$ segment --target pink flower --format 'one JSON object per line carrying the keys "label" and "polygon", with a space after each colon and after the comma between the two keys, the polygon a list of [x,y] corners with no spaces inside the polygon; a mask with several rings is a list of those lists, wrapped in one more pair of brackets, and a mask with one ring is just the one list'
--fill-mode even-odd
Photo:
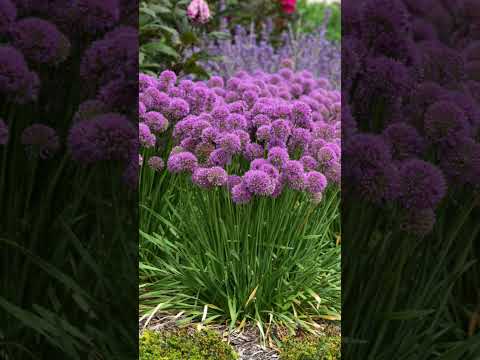
{"label": "pink flower", "polygon": [[296,10],[296,0],[280,0],[280,4],[282,8],[282,11],[287,14],[291,14],[295,12]]}
{"label": "pink flower", "polygon": [[210,12],[208,5],[205,1],[206,0],[192,0],[188,7],[187,8],[187,15],[193,22],[197,22],[202,24],[208,22],[209,19],[211,15]]}

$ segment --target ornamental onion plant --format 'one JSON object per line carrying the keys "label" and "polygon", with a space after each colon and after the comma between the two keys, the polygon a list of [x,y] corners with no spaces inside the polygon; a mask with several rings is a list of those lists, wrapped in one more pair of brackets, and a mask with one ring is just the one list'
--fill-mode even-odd
{"label": "ornamental onion plant", "polygon": [[473,321],[478,303],[478,263],[480,166],[478,72],[475,63],[479,49],[472,37],[478,20],[478,3],[467,1],[461,6],[451,6],[443,2],[405,1],[366,0],[361,2],[344,1],[342,51],[342,99],[348,103],[343,109],[342,225],[345,253],[342,264],[345,345],[342,354],[349,358],[474,359],[479,349],[471,344],[478,339],[478,325],[470,325],[470,331],[465,325]]}
{"label": "ornamental onion plant", "polygon": [[[299,325],[305,329],[315,331],[316,321],[322,318],[339,319],[340,283],[340,249],[334,241],[339,230],[340,140],[340,93],[330,89],[328,80],[316,77],[308,71],[295,72],[286,67],[275,73],[241,71],[231,77],[212,76],[208,81],[175,80],[173,72],[165,71],[156,79],[148,77],[141,87],[140,107],[148,110],[141,114],[140,133],[142,147],[142,215],[149,219],[141,230],[141,313],[148,314],[160,309],[182,311],[191,319],[210,321],[220,317],[227,319],[231,328],[242,327],[247,320],[256,323],[263,337],[270,336],[274,325],[283,325],[293,330]],[[171,137],[155,134],[156,121],[152,117],[169,120]],[[151,194],[152,178],[156,187],[168,188],[169,195],[160,194],[162,205]],[[167,167],[153,176],[152,159],[158,159],[159,153]],[[168,154],[165,159],[165,142]]]}

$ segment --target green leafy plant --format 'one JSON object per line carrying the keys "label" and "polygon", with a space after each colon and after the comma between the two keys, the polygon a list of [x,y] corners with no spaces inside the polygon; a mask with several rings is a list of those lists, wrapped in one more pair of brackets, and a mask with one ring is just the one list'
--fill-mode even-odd
{"label": "green leafy plant", "polygon": [[[298,10],[297,25],[300,31],[305,32],[315,32],[326,20],[327,37],[329,40],[340,41],[341,37],[341,9],[340,4],[332,3],[334,4],[329,4],[321,2],[315,3],[309,3],[305,0],[301,0],[297,2]],[[328,16],[327,20],[324,18]]]}
{"label": "green leafy plant", "polygon": [[174,332],[168,332],[164,331],[156,332],[145,330],[141,336],[139,345],[140,351],[140,360],[216,360],[233,360],[238,359],[238,355],[230,345],[223,341],[220,335],[210,330],[203,330],[190,333],[185,329],[181,329]]}
{"label": "green leafy plant", "polygon": [[[194,49],[199,43],[199,35],[207,32],[207,28],[201,25],[195,25],[190,22],[185,12],[190,0],[150,0],[141,2],[139,10],[139,38],[140,48],[139,57],[140,71],[147,73],[157,73],[161,70],[170,69],[179,74],[192,74],[200,78],[205,78],[209,75],[197,61],[209,59],[207,53],[201,50],[190,52],[188,57],[184,56],[188,49]],[[211,37],[220,36],[218,33],[212,32]]]}
{"label": "green leafy plant", "polygon": [[311,331],[315,330],[315,320],[322,318],[339,319],[340,285],[340,248],[332,243],[332,228],[339,215],[339,190],[331,187],[319,205],[314,206],[300,193],[289,191],[277,199],[258,199],[247,205],[238,206],[233,203],[227,190],[204,191],[194,187],[185,179],[178,179],[174,190],[178,195],[178,207],[169,203],[169,213],[173,214],[171,220],[155,213],[156,219],[163,225],[161,233],[148,234],[142,231],[141,242],[147,244],[157,256],[140,265],[142,286],[140,298],[142,315],[160,309],[183,310],[189,320],[200,320],[207,323],[220,317],[228,319],[231,328],[243,326],[247,320],[256,323],[263,337],[267,337],[272,325],[281,325],[293,330],[299,326]]}

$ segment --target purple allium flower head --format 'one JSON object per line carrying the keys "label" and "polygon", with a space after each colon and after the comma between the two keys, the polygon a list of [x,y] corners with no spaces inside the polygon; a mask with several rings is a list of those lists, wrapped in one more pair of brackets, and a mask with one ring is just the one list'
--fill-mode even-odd
{"label": "purple allium flower head", "polygon": [[302,128],[295,128],[293,131],[289,141],[289,147],[293,150],[298,148],[303,150],[304,152],[308,147],[309,145],[312,141],[312,135],[310,131],[306,129]]}
{"label": "purple allium flower head", "polygon": [[272,165],[276,166],[277,168],[281,168],[286,164],[289,159],[289,155],[287,150],[285,148],[279,147],[273,147],[269,150],[268,155],[268,159]]}
{"label": "purple allium flower head", "polygon": [[305,186],[305,177],[304,170],[303,166],[301,162],[296,160],[290,160],[283,166],[283,174],[288,184],[292,189],[297,190],[303,190]]}
{"label": "purple allium flower head", "polygon": [[240,138],[236,135],[232,133],[228,133],[221,135],[217,140],[217,144],[228,154],[232,155],[237,153],[241,151],[241,145]]}
{"label": "purple allium flower head", "polygon": [[168,170],[172,173],[181,173],[183,172],[192,173],[198,165],[198,161],[195,155],[189,152],[180,152],[178,153],[171,154],[167,162],[167,166]]}
{"label": "purple allium flower head", "polygon": [[32,156],[37,156],[43,159],[51,158],[59,149],[60,145],[59,139],[54,129],[48,126],[41,124],[34,124],[24,129],[21,136],[21,142],[26,148],[27,153]]}
{"label": "purple allium flower head", "polygon": [[228,105],[228,109],[230,113],[232,113],[243,114],[248,108],[247,104],[244,101],[240,100],[238,101],[233,102],[229,104]]}
{"label": "purple allium flower head", "polygon": [[401,164],[400,169],[400,179],[401,189],[400,202],[403,207],[407,209],[416,209],[418,210],[436,207],[446,194],[446,182],[443,174],[441,170],[435,166],[422,160],[414,159],[410,159]]}
{"label": "purple allium flower head", "polygon": [[225,170],[220,167],[217,166],[209,168],[198,168],[194,170],[192,177],[192,181],[199,186],[206,189],[210,189],[210,188],[223,186],[227,184],[228,176]]}
{"label": "purple allium flower head", "polygon": [[209,143],[216,143],[217,141],[218,136],[219,138],[220,133],[217,128],[212,127],[208,127],[204,129],[203,129],[200,137],[202,142]]}
{"label": "purple allium flower head", "polygon": [[441,142],[456,134],[468,132],[468,123],[465,117],[464,112],[453,103],[446,101],[439,101],[430,106],[425,114],[424,121],[425,132],[428,139],[434,142]]}
{"label": "purple allium flower head", "polygon": [[6,34],[10,29],[16,18],[17,14],[17,10],[14,4],[11,0],[0,0],[0,36]]}
{"label": "purple allium flower head", "polygon": [[10,46],[0,46],[0,93],[4,96],[12,97],[16,102],[23,103],[36,99],[38,94],[39,80],[37,75],[29,70],[23,55],[16,49]]}
{"label": "purple allium flower head", "polygon": [[265,159],[263,158],[258,158],[251,161],[250,165],[250,169],[253,170],[261,170],[261,168],[265,165],[270,163]]}
{"label": "purple allium flower head", "polygon": [[227,119],[230,113],[229,112],[228,106],[224,105],[218,105],[213,109],[211,113],[213,124],[220,129],[227,130],[228,126]]}
{"label": "purple allium flower head", "polygon": [[99,100],[94,99],[92,100],[87,100],[83,102],[79,105],[78,109],[74,116],[74,122],[82,121],[83,120],[87,120],[101,114],[108,113],[110,109],[106,104]]}
{"label": "purple allium flower head", "polygon": [[168,112],[171,98],[164,92],[159,91],[156,87],[148,87],[141,95],[147,97],[148,101],[145,105],[147,106],[147,110],[152,110],[164,113]]}
{"label": "purple allium flower head", "polygon": [[226,128],[229,129],[245,129],[247,126],[247,121],[244,115],[235,113],[231,114],[229,114],[226,119]]}
{"label": "purple allium flower head", "polygon": [[241,183],[242,181],[242,177],[237,175],[229,175],[227,181],[227,187],[229,190],[230,192],[233,188],[233,187]]}
{"label": "purple allium flower head", "polygon": [[467,184],[476,185],[476,186],[480,185],[480,143],[469,137],[457,136],[449,140],[449,144],[444,144],[441,149],[441,153],[440,166],[447,177],[455,186],[461,186]]}
{"label": "purple allium flower head", "polygon": [[183,138],[181,142],[180,141],[180,146],[186,150],[193,153],[195,150],[198,144],[198,140],[194,137],[192,136],[188,136],[184,138]]}
{"label": "purple allium flower head", "polygon": [[[341,181],[341,162],[334,162],[324,170],[324,174],[326,177],[328,182],[335,184],[340,185]],[[392,199],[395,194],[393,193],[397,190],[396,187],[396,179],[395,181],[390,188],[390,190],[393,194],[389,195]]]}
{"label": "purple allium flower head", "polygon": [[246,146],[251,142],[249,133],[243,130],[234,130],[233,133],[240,138],[241,148],[243,150],[245,150]]}
{"label": "purple allium flower head", "polygon": [[153,148],[156,144],[156,138],[154,134],[151,131],[147,124],[143,123],[139,123],[139,139],[141,146],[148,148]]}
{"label": "purple allium flower head", "polygon": [[159,171],[163,170],[164,166],[165,166],[164,162],[162,158],[158,156],[153,156],[148,159],[148,166],[152,169],[159,172]]}
{"label": "purple allium flower head", "polygon": [[26,58],[33,62],[40,64],[48,64],[55,65],[64,61],[69,54],[70,48],[69,40],[59,31],[55,25],[45,20],[37,18],[26,18],[17,22],[13,27],[11,33],[14,46],[23,52]]}
{"label": "purple allium flower head", "polygon": [[237,204],[245,204],[251,201],[252,197],[252,194],[247,188],[243,181],[241,181],[243,182],[234,186],[233,187],[231,191],[232,197],[233,202]]}
{"label": "purple allium flower head", "polygon": [[181,119],[189,114],[190,110],[189,104],[184,100],[180,98],[173,98],[170,102],[167,111],[169,115],[170,116],[175,120]]}
{"label": "purple allium flower head", "polygon": [[329,144],[326,145],[320,148],[316,154],[314,154],[317,160],[322,167],[327,167],[331,165],[334,162],[338,160],[338,158],[337,154],[333,148],[334,147]]}
{"label": "purple allium flower head", "polygon": [[138,132],[127,117],[114,113],[109,113],[96,116],[91,119],[78,122],[71,128],[68,138],[68,146],[74,160],[86,164],[101,161],[127,161],[133,157],[138,167],[138,161],[137,157],[138,151]]}
{"label": "purple allium flower head", "polygon": [[289,136],[290,136],[291,132],[291,128],[290,123],[286,120],[279,119],[274,121],[273,121],[271,125],[271,130],[273,137],[286,141]]}
{"label": "purple allium flower head", "polygon": [[259,170],[249,170],[243,175],[243,180],[248,191],[255,195],[263,196],[267,196],[272,195],[275,189],[275,183],[273,179],[269,175],[263,171]]}
{"label": "purple allium flower head", "polygon": [[174,86],[177,80],[177,76],[174,72],[169,70],[164,70],[159,76],[157,85],[160,91],[167,91],[172,87]]}
{"label": "purple allium flower head", "polygon": [[388,143],[390,144],[393,158],[397,160],[403,160],[409,158],[420,156],[423,152],[425,148],[425,142],[414,127],[404,123],[396,123],[389,126],[384,130],[383,135]]}
{"label": "purple allium flower head", "polygon": [[146,113],[143,117],[144,122],[150,129],[153,133],[155,133],[159,134],[165,132],[169,125],[169,123],[167,119],[160,113],[153,111],[151,111]]}
{"label": "purple allium flower head", "polygon": [[208,182],[209,186],[216,187],[214,186],[218,187],[226,185],[228,180],[228,175],[226,171],[221,167],[217,166],[213,166],[215,167],[207,168],[206,173],[206,179]]}
{"label": "purple allium flower head", "polygon": [[120,79],[110,81],[101,87],[97,95],[97,99],[103,102],[107,105],[112,109],[120,112],[127,113],[132,111],[130,103],[131,104],[135,101],[136,97],[135,92],[137,86],[136,81],[130,80],[126,80],[123,78],[118,78]]}
{"label": "purple allium flower head", "polygon": [[256,127],[258,128],[265,125],[270,125],[271,123],[271,119],[267,116],[263,114],[259,114],[255,116],[254,116],[252,120],[252,124]]}
{"label": "purple allium flower head", "polygon": [[305,155],[300,158],[300,162],[303,164],[304,168],[306,171],[310,171],[318,169],[319,165],[319,164],[316,159],[311,156],[307,155]]}
{"label": "purple allium flower head", "polygon": [[224,81],[222,77],[218,76],[213,76],[208,80],[207,85],[211,88],[223,88],[224,86]]}
{"label": "purple allium flower head", "polygon": [[231,161],[231,154],[230,154],[223,149],[220,148],[213,151],[210,155],[208,160],[208,164],[212,166],[224,166],[230,163]]}
{"label": "purple allium flower head", "polygon": [[113,27],[119,19],[120,15],[118,0],[106,0],[101,2],[94,0],[78,0],[75,5],[75,8],[77,12],[79,24],[84,32],[91,34],[102,33]]}
{"label": "purple allium flower head", "polygon": [[[137,75],[137,68],[135,64],[138,60],[138,30],[135,28],[122,26],[108,33],[102,38],[91,43],[89,47],[83,52],[80,68],[80,75],[84,85],[83,93],[91,97],[95,95],[99,87],[106,84],[111,81],[124,79],[133,80]],[[132,81],[137,87],[137,81]]]}
{"label": "purple allium flower head", "polygon": [[146,74],[140,73],[139,76],[139,91],[142,92],[146,90],[147,88],[151,87],[155,88],[157,85],[157,80],[152,76]]}
{"label": "purple allium flower head", "polygon": [[263,157],[264,153],[264,149],[260,144],[254,143],[250,143],[246,145],[244,153],[245,157],[249,160],[254,160],[254,159]]}
{"label": "purple allium flower head", "polygon": [[257,140],[262,142],[269,141],[271,137],[271,126],[269,125],[263,125],[259,127],[256,132],[256,136]]}
{"label": "purple allium flower head", "polygon": [[3,119],[0,118],[0,145],[6,145],[8,141],[9,133],[8,127],[3,120]]}
{"label": "purple allium flower head", "polygon": [[321,173],[316,171],[310,171],[305,174],[305,188],[310,194],[320,193],[324,191],[327,185],[327,180],[325,176]]}
{"label": "purple allium flower head", "polygon": [[280,176],[280,173],[278,169],[274,166],[268,163],[264,163],[266,164],[261,165],[258,170],[260,170],[268,174],[271,178],[275,180],[279,180]]}

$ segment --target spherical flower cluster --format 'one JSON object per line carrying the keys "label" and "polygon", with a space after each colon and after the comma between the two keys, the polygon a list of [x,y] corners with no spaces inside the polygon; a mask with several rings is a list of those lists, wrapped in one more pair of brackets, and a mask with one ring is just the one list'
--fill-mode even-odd
{"label": "spherical flower cluster", "polygon": [[177,80],[175,74],[166,70],[158,78],[140,74],[140,126],[140,142],[144,148],[158,148],[166,128],[170,123],[171,136],[176,145],[167,158],[167,170],[172,173],[187,173],[191,178],[193,183],[205,189],[222,186],[230,190],[233,202],[240,204],[247,203],[257,197],[277,197],[289,190],[303,192],[315,202],[319,201],[328,184],[339,185],[341,163],[340,138],[340,92],[331,90],[327,80],[316,78],[307,71],[289,73],[288,78],[276,73],[272,74],[259,71],[254,73],[240,72],[228,79],[213,77],[207,81]]}
{"label": "spherical flower cluster", "polygon": [[55,25],[48,21],[37,18],[26,18],[17,22],[11,29],[11,34],[14,46],[21,51],[28,60],[38,64],[44,64],[55,65],[61,63],[68,57],[70,49],[70,43],[67,37],[59,31]]}
{"label": "spherical flower cluster", "polygon": [[26,151],[29,156],[38,157],[41,159],[47,159],[51,157],[59,150],[60,146],[59,139],[54,129],[46,125],[40,124],[34,124],[24,129],[21,136],[21,142],[25,147]]}
{"label": "spherical flower cluster", "polygon": [[[163,169],[165,165],[163,159],[157,156],[153,156],[149,158],[148,163],[149,167],[158,172],[162,170],[164,170]],[[140,166],[142,165],[141,163]]]}
{"label": "spherical flower cluster", "polygon": [[38,94],[39,81],[38,77],[35,73],[30,71],[23,55],[23,54],[13,47],[6,45],[4,46],[0,46],[0,94],[3,96],[8,96],[18,103],[23,103],[31,101],[37,98]]}
{"label": "spherical flower cluster", "polygon": [[[73,159],[84,164],[89,164],[101,161],[115,161],[132,162],[133,154],[138,154],[138,147],[137,132],[134,126],[128,118],[122,115],[114,113],[109,113],[96,116],[90,119],[77,122],[70,130],[68,138],[68,146]],[[138,158],[135,161],[138,167]]]}
{"label": "spherical flower cluster", "polygon": [[75,16],[82,31],[91,34],[95,34],[103,32],[113,27],[118,22],[120,15],[119,0],[105,0],[101,1],[91,0],[77,0],[75,7]]}

